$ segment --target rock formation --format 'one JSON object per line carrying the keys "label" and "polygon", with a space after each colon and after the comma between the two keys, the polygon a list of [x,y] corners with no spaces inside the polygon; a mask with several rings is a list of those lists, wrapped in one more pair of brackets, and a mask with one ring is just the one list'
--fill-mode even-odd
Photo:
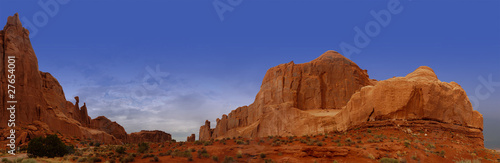
{"label": "rock formation", "polygon": [[[75,96],[76,104],[66,100],[63,89],[57,80],[49,73],[39,71],[37,58],[30,42],[29,37],[29,31],[23,28],[18,16],[17,12],[14,16],[9,16],[6,24],[0,32],[0,80],[1,84],[0,91],[0,106],[7,109],[9,97],[7,90],[8,81],[7,77],[8,73],[7,65],[9,56],[15,56],[15,100],[17,101],[15,114],[16,144],[21,145],[36,137],[48,134],[60,133],[66,142],[70,142],[69,139],[92,139],[99,142],[109,144],[118,144],[130,142],[126,133],[122,126],[104,117],[99,117],[95,119],[91,119],[88,115],[86,104],[79,106],[79,98]],[[134,142],[141,140],[159,140],[170,139],[170,135],[166,136],[165,133],[161,133],[156,136],[148,134],[134,134]],[[5,141],[9,133],[10,127],[5,123],[0,123],[0,128],[1,134],[0,141]],[[7,122],[10,118],[9,110],[3,108],[0,112],[0,121]],[[145,135],[147,138],[141,138],[140,135]]]}
{"label": "rock formation", "polygon": [[346,107],[336,116],[337,122],[338,130],[346,130],[351,126],[360,124],[367,121],[394,120],[430,120],[467,127],[474,129],[482,130],[483,126],[483,119],[481,114],[473,109],[465,91],[457,83],[453,82],[448,83],[439,81],[433,70],[427,66],[422,66],[404,77],[397,77],[378,82],[376,85],[364,87],[358,92],[353,95]]}
{"label": "rock formation", "polygon": [[145,130],[143,130],[139,132],[131,133],[129,136],[129,143],[133,143],[150,142],[155,143],[164,142],[172,140],[171,135],[162,131],[156,130],[151,131]]}
{"label": "rock formation", "polygon": [[315,134],[327,132],[343,131],[371,122],[380,121],[416,121],[420,120],[437,122],[442,127],[457,129],[469,135],[470,137],[482,139],[482,115],[474,110],[464,90],[455,82],[448,83],[439,81],[432,69],[425,66],[419,68],[405,77],[397,77],[382,81],[373,80],[369,78],[366,70],[362,70],[353,62],[334,51],[329,51],[309,63],[297,64],[291,63],[279,65],[268,70],[264,78],[261,88],[253,104],[237,108],[217,121],[216,127],[211,129],[208,119],[200,129],[200,140],[217,139],[227,137],[241,136],[246,137],[261,137],[275,135],[285,136],[294,135]]}
{"label": "rock formation", "polygon": [[187,137],[187,142],[195,142],[195,137],[196,139],[195,134],[190,134],[192,135]]}
{"label": "rock formation", "polygon": [[129,142],[129,136],[126,132],[124,128],[122,126],[115,122],[113,122],[107,118],[103,116],[99,116],[98,118],[92,119],[90,124],[91,128],[92,128],[104,131],[109,134],[114,136],[115,138],[119,139],[124,143]]}
{"label": "rock formation", "polygon": [[[15,91],[16,89],[15,100],[18,102],[16,106],[16,128],[21,139],[17,139],[18,143],[29,140],[35,136],[39,136],[49,132],[57,132],[70,137],[89,138],[98,140],[107,143],[120,143],[117,139],[105,132],[89,128],[90,121],[85,104],[81,107],[78,106],[78,98],[76,105],[66,100],[62,88],[56,79],[48,73],[39,71],[37,59],[30,42],[29,37],[29,31],[22,27],[18,14],[13,15],[15,16],[10,16],[4,28],[0,33],[0,55],[1,57],[0,68],[2,87],[0,88],[1,99],[0,104],[3,108],[7,108],[8,104],[6,103],[8,96],[6,89],[8,84],[7,79],[7,65],[8,56],[15,56]],[[2,109],[0,116],[0,120],[6,122],[9,118],[8,110]],[[8,128],[7,123],[0,123],[0,128],[3,130]],[[31,126],[26,130],[19,130],[26,126]],[[5,138],[3,135],[0,140]]]}
{"label": "rock formation", "polygon": [[[316,112],[317,110],[334,111],[341,109],[348,101],[353,94],[362,87],[373,84],[375,81],[369,78],[366,70],[360,69],[355,63],[336,52],[332,51],[328,51],[316,59],[310,62],[301,64],[296,64],[292,62],[279,65],[268,70],[262,82],[261,89],[257,95],[254,103],[248,106],[240,107],[230,113],[217,120],[217,125],[212,134],[207,125],[200,127],[200,140],[205,140],[225,136],[238,136],[243,135],[249,137],[290,134],[294,135],[302,133],[317,132],[323,132],[322,126],[304,125],[310,122],[301,118],[309,116],[309,112]],[[298,125],[304,128],[298,128],[294,125]],[[261,126],[264,124],[269,124],[269,126]]]}

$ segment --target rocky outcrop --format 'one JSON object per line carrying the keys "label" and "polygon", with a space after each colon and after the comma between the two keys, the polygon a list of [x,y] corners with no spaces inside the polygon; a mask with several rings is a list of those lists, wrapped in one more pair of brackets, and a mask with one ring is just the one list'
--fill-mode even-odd
{"label": "rocky outcrop", "polygon": [[187,137],[187,142],[195,142],[195,134],[190,134],[192,135]]}
{"label": "rocky outcrop", "polygon": [[[57,132],[64,136],[85,139],[89,138],[105,143],[117,144],[121,142],[111,135],[103,131],[90,128],[90,118],[88,115],[86,105],[79,107],[79,100],[76,96],[76,104],[67,101],[62,88],[58,81],[49,73],[39,71],[38,66],[37,58],[29,40],[29,31],[22,26],[17,13],[13,16],[9,16],[7,23],[0,32],[0,78],[1,84],[0,93],[1,97],[0,104],[3,108],[7,108],[8,104],[5,102],[10,98],[6,90],[9,83],[7,79],[8,72],[7,65],[9,56],[15,56],[15,82],[13,85],[16,91],[14,100],[17,100],[15,117],[16,123],[16,136],[20,138],[16,140],[18,145],[28,142],[31,138]],[[2,108],[0,116],[0,121],[7,122],[11,113],[7,110]],[[6,123],[0,123],[0,130],[6,130],[10,129]],[[0,141],[6,140],[3,136]]]}
{"label": "rocky outcrop", "polygon": [[358,125],[367,121],[396,120],[430,120],[467,127],[481,131],[483,127],[483,119],[481,114],[473,109],[465,91],[457,83],[453,82],[448,83],[439,81],[436,75],[432,69],[426,66],[422,66],[404,77],[397,77],[378,82],[376,85],[364,87],[358,92],[353,95],[346,107],[336,116],[338,130],[345,130],[354,125]]}
{"label": "rocky outcrop", "polygon": [[[362,87],[375,83],[374,80],[369,79],[367,71],[359,68],[355,63],[334,51],[328,51],[316,59],[310,62],[301,64],[296,64],[293,62],[279,65],[268,70],[262,82],[261,89],[257,95],[253,104],[237,108],[227,115],[223,115],[221,119],[217,119],[217,125],[211,135],[205,124],[200,129],[200,139],[205,140],[222,136],[239,135],[250,137],[271,135],[290,134],[308,132],[318,132],[313,130],[323,130],[318,126],[311,126],[304,124],[310,122],[300,119],[304,116],[308,116],[308,111],[313,110],[338,110],[345,106],[352,95]],[[298,126],[310,126],[305,128],[295,129]],[[286,115],[284,117],[280,115],[283,111]],[[272,124],[264,127],[260,124]]]}
{"label": "rocky outcrop", "polygon": [[170,141],[172,140],[171,135],[162,131],[156,130],[150,131],[146,130],[142,130],[142,131],[129,134],[129,143],[139,143],[146,142],[157,143]]}
{"label": "rocky outcrop", "polygon": [[103,116],[99,116],[98,118],[92,119],[90,124],[91,128],[96,129],[103,131],[104,131],[109,134],[114,136],[115,138],[119,139],[123,142],[129,142],[129,137],[125,130],[122,126],[115,122],[110,120],[107,118]]}
{"label": "rocky outcrop", "polygon": [[200,127],[199,136],[199,140],[207,140],[211,139],[211,138],[213,134],[214,129],[211,129],[210,122],[211,121],[206,120],[204,125]]}
{"label": "rocky outcrop", "polygon": [[377,81],[369,79],[366,71],[361,69],[353,62],[334,51],[329,51],[311,62],[297,65],[292,62],[269,69],[264,78],[261,89],[257,95],[254,103],[248,106],[240,107],[219,119],[215,128],[211,130],[209,120],[200,129],[200,140],[204,140],[238,136],[249,137],[261,137],[273,135],[283,136],[313,134],[338,131],[344,131],[370,122],[405,121],[415,121],[419,120],[436,122],[442,125],[433,125],[460,131],[473,138],[482,139],[482,115],[478,112],[473,110],[470,102],[464,90],[455,82],[448,83],[439,81],[433,70],[425,66],[421,67],[404,77],[397,77],[382,81]]}

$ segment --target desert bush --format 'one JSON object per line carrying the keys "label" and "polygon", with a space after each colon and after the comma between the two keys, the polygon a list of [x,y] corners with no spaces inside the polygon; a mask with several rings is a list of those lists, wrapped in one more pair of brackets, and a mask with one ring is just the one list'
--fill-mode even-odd
{"label": "desert bush", "polygon": [[31,140],[28,144],[28,148],[27,152],[30,157],[43,157],[45,156],[50,158],[57,157],[61,157],[69,153],[68,147],[54,134],[55,135],[47,135],[45,138],[41,137],[35,138]]}
{"label": "desert bush", "polygon": [[210,156],[205,148],[203,148],[197,151],[198,157],[199,158],[203,158],[201,157],[207,158],[211,157]]}
{"label": "desert bush", "polygon": [[236,144],[241,144],[239,145],[244,144],[246,143],[242,140],[236,140],[236,142],[235,140]]}
{"label": "desert bush", "polygon": [[159,162],[159,158],[156,156],[155,156],[149,161],[152,162]]}
{"label": "desert bush", "polygon": [[147,143],[139,143],[138,146],[138,150],[136,150],[140,153],[143,153],[149,150],[149,144]]}
{"label": "desert bush", "polygon": [[213,144],[212,141],[205,141],[203,145],[206,146],[212,145]]}
{"label": "desert bush", "polygon": [[100,158],[96,157],[91,157],[87,160],[89,163],[102,162],[102,160]]}
{"label": "desert bush", "polygon": [[12,163],[12,161],[6,158],[3,158],[2,161],[2,163]]}
{"label": "desert bush", "polygon": [[131,155],[128,155],[128,156],[121,159],[120,158],[120,162],[125,163],[132,162],[136,159]]}
{"label": "desert bush", "polygon": [[156,156],[152,154],[146,154],[142,156],[141,159],[152,157]]}
{"label": "desert bush", "polygon": [[25,159],[21,162],[24,163],[36,163],[36,160],[34,159]]}
{"label": "desert bush", "polygon": [[212,160],[216,161],[217,163],[218,159],[218,156],[212,156]]}
{"label": "desert bush", "polygon": [[260,155],[261,158],[265,158],[266,156],[266,154],[262,153]]}
{"label": "desert bush", "polygon": [[443,150],[437,153],[438,156],[445,157],[445,151]]}
{"label": "desert bush", "polygon": [[408,148],[409,148],[411,144],[410,141],[406,140],[404,143],[404,146]]}
{"label": "desert bush", "polygon": [[121,146],[120,146],[114,150],[119,154],[125,154],[125,149],[126,151],[125,147]]}
{"label": "desert bush", "polygon": [[264,163],[274,163],[276,162],[271,159],[266,159],[265,158]]}
{"label": "desert bush", "polygon": [[382,158],[378,161],[381,163],[398,163],[400,162],[396,159],[384,157],[385,158]]}
{"label": "desert bush", "polygon": [[168,151],[164,153],[160,153],[159,155],[162,156],[166,156],[171,155],[172,151],[173,150],[168,150]]}
{"label": "desert bush", "polygon": [[225,156],[223,163],[230,163],[235,162],[233,157],[229,156]]}
{"label": "desert bush", "polygon": [[189,158],[187,157],[192,157],[191,152],[187,151],[189,150],[184,151],[180,151],[176,149],[177,150],[174,150],[171,154],[171,156],[176,157],[185,157]]}
{"label": "desert bush", "polygon": [[77,162],[86,162],[87,160],[87,158],[86,157],[82,157],[80,158],[79,158]]}

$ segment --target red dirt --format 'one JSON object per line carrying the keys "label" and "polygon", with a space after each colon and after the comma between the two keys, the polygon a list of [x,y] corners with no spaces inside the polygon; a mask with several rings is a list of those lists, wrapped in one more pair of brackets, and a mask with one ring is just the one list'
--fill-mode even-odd
{"label": "red dirt", "polygon": [[[263,162],[267,159],[277,162],[331,162],[335,160],[339,162],[378,162],[383,157],[397,159],[401,161],[405,160],[408,162],[440,162],[444,163],[465,160],[479,160],[483,162],[496,162],[500,157],[500,153],[494,150],[486,149],[477,145],[476,138],[470,138],[464,134],[451,131],[445,131],[440,129],[422,128],[415,127],[411,128],[394,126],[384,126],[386,127],[364,128],[356,128],[343,133],[333,133],[310,136],[290,137],[270,137],[250,139],[240,138],[226,138],[223,140],[213,140],[211,145],[205,145],[201,141],[193,142],[179,142],[175,143],[171,142],[150,144],[150,148],[151,154],[158,156],[160,162],[190,162],[187,157],[160,156],[160,153],[164,153],[170,150],[174,150],[185,151],[191,149],[195,149],[190,153],[192,156],[192,162],[214,162],[211,156],[218,156],[218,162],[222,162],[226,156],[231,157],[238,162]],[[142,155],[137,153],[137,145],[132,145],[132,148],[128,149],[126,153],[136,153],[135,162],[150,162],[152,157],[141,159]],[[206,149],[210,157],[206,158],[198,156],[198,150]],[[240,152],[242,158],[236,158]],[[261,154],[265,154],[265,158],[261,158]],[[101,157],[103,161],[108,159]]]}

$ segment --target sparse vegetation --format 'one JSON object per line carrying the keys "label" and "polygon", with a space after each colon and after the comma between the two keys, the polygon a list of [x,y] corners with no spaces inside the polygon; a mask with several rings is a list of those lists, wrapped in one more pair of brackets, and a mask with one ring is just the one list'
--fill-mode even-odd
{"label": "sparse vegetation", "polygon": [[28,143],[28,147],[27,152],[30,157],[47,157],[51,158],[56,157],[61,157],[69,153],[72,148],[73,150],[73,146],[68,147],[60,140],[58,136],[54,134],[55,135],[48,135],[44,138],[45,137],[38,137],[33,139]]}
{"label": "sparse vegetation", "polygon": [[382,158],[378,161],[381,163],[398,163],[400,162],[396,159],[384,157],[385,158]]}
{"label": "sparse vegetation", "polygon": [[144,153],[149,150],[150,147],[148,143],[139,143],[138,146],[138,150],[136,150],[140,153]]}

